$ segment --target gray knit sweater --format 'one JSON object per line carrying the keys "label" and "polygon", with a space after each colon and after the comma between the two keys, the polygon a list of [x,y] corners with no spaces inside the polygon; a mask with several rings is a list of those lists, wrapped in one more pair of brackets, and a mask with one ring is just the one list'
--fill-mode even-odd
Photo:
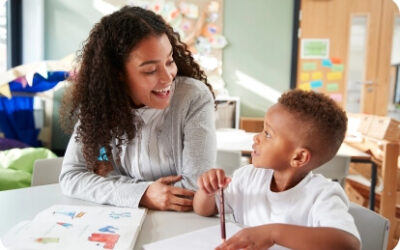
{"label": "gray knit sweater", "polygon": [[[81,149],[81,144],[75,141],[75,131],[71,137],[64,158],[60,179],[60,183],[63,193],[69,196],[102,204],[108,204],[125,207],[138,207],[142,195],[150,184],[161,176],[176,175],[182,175],[183,179],[174,185],[193,190],[197,188],[196,182],[199,175],[215,165],[216,153],[216,142],[214,112],[214,104],[212,96],[206,85],[198,80],[186,77],[176,77],[170,105],[164,110],[153,112],[157,119],[146,118],[135,139],[127,145],[122,146],[121,162],[111,161],[115,169],[105,177],[99,176],[87,170]],[[113,159],[117,159],[117,150],[115,146],[115,141],[111,141]]]}

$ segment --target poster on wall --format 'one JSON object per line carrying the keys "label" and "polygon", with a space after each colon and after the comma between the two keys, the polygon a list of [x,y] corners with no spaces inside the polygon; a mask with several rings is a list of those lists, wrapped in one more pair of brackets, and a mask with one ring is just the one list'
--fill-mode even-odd
{"label": "poster on wall", "polygon": [[301,39],[301,55],[300,53],[301,59],[319,59],[328,58],[329,56],[329,39]]}

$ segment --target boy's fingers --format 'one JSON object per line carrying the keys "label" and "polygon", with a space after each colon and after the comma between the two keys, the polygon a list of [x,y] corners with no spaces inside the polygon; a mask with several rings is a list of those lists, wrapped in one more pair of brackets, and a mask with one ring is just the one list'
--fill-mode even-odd
{"label": "boy's fingers", "polygon": [[223,181],[225,176],[223,171],[219,170],[216,171],[216,172],[218,183],[218,188],[222,188],[223,186]]}
{"label": "boy's fingers", "polygon": [[226,177],[225,180],[225,184],[224,182],[225,185],[223,186],[226,186],[230,183],[232,179],[230,177]]}
{"label": "boy's fingers", "polygon": [[211,184],[210,183],[208,179],[206,178],[204,178],[203,181],[204,190],[205,190],[207,194],[210,194],[212,190]]}

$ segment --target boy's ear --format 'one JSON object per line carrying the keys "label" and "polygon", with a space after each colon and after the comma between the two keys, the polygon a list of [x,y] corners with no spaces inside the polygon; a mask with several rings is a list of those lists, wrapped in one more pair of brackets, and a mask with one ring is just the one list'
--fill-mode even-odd
{"label": "boy's ear", "polygon": [[303,167],[307,165],[311,160],[311,153],[308,149],[304,148],[297,148],[294,152],[290,163],[292,167]]}

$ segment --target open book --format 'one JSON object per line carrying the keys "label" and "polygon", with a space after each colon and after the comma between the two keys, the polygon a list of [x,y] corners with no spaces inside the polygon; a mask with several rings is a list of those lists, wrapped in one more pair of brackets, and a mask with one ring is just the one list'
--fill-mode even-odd
{"label": "open book", "polygon": [[38,213],[32,221],[22,222],[13,227],[2,239],[4,246],[8,249],[72,249],[76,250],[81,249],[113,249],[118,250],[133,249],[134,245],[147,211],[146,209],[121,208],[108,206],[85,206],[63,205],[54,205]]}

